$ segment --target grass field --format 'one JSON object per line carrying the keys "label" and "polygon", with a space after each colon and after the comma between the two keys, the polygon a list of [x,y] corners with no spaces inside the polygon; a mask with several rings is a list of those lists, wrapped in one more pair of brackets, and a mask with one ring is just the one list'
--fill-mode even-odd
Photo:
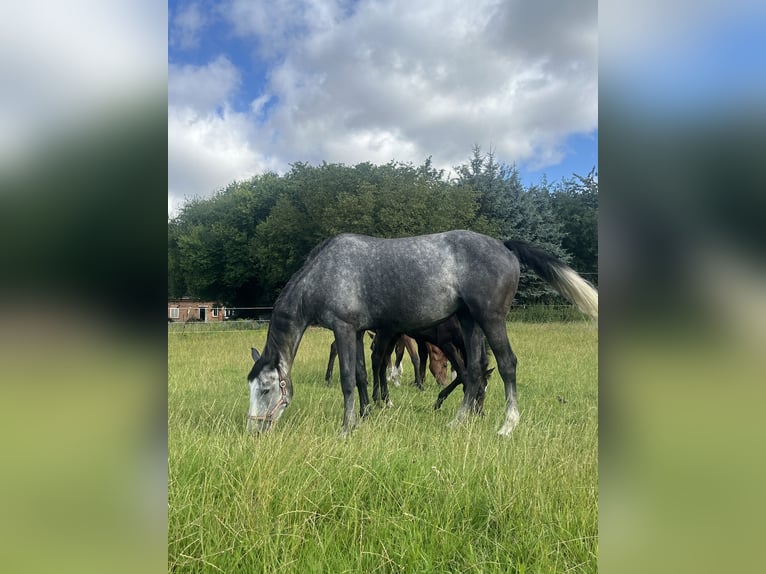
{"label": "grass field", "polygon": [[[456,430],[447,428],[463,396],[459,390],[447,399],[441,411],[432,411],[438,388],[429,373],[424,393],[407,384],[391,388],[394,409],[375,409],[347,441],[340,438],[342,399],[336,372],[332,389],[323,380],[332,333],[317,328],[306,331],[293,368],[294,400],[273,431],[262,436],[248,436],[244,431],[248,399],[246,375],[251,365],[249,346],[263,347],[267,330],[170,333],[168,364],[169,495],[168,570],[174,572],[361,572],[593,572],[597,571],[597,429],[597,330],[590,322],[509,324],[510,340],[519,359],[518,375],[521,422],[510,438],[496,436],[504,415],[503,383],[496,373],[490,380],[484,418],[475,418]],[[407,364],[403,382],[413,380],[411,364]]]}

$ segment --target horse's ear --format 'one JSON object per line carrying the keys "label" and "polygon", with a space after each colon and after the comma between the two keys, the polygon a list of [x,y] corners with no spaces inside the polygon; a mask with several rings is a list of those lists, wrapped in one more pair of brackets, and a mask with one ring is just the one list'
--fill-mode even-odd
{"label": "horse's ear", "polygon": [[260,355],[256,348],[252,347],[251,350],[251,354],[254,361],[257,361],[260,357]]}

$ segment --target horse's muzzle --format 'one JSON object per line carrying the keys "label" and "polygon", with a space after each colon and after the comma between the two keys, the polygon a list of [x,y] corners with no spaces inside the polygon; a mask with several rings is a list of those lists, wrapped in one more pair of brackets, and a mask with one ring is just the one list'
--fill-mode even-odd
{"label": "horse's muzzle", "polygon": [[271,418],[261,417],[248,416],[247,427],[248,432],[253,433],[259,433],[268,431],[273,428],[274,422]]}

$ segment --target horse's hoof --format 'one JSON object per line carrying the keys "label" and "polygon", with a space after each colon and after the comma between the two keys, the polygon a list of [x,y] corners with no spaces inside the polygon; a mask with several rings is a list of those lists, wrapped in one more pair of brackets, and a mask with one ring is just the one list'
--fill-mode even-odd
{"label": "horse's hoof", "polygon": [[512,432],[518,423],[518,419],[506,421],[500,429],[497,434],[500,436],[511,436]]}

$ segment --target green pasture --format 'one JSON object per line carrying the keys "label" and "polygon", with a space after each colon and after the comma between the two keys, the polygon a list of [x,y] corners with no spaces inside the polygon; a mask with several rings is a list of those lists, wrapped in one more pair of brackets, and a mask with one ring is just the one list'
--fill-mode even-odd
{"label": "green pasture", "polygon": [[312,327],[305,334],[293,367],[294,400],[273,431],[260,437],[244,433],[248,397],[246,377],[251,365],[250,346],[264,347],[266,328],[242,331],[170,331],[168,337],[168,418],[169,446],[168,569],[172,572],[319,572],[407,572],[596,572],[597,566],[598,443],[597,330],[591,322],[575,322],[509,323],[509,337],[519,360],[518,381],[521,421],[511,437],[497,437],[505,413],[502,381],[496,373],[490,378],[484,417],[476,417],[457,429],[447,428],[463,397],[460,389],[447,399],[441,411],[431,410],[439,389],[429,373],[424,393],[411,386],[412,366],[406,361],[402,387],[391,387],[393,409],[374,409],[347,441],[340,438],[342,400],[336,368],[332,389],[324,386],[324,374],[332,333]]}

